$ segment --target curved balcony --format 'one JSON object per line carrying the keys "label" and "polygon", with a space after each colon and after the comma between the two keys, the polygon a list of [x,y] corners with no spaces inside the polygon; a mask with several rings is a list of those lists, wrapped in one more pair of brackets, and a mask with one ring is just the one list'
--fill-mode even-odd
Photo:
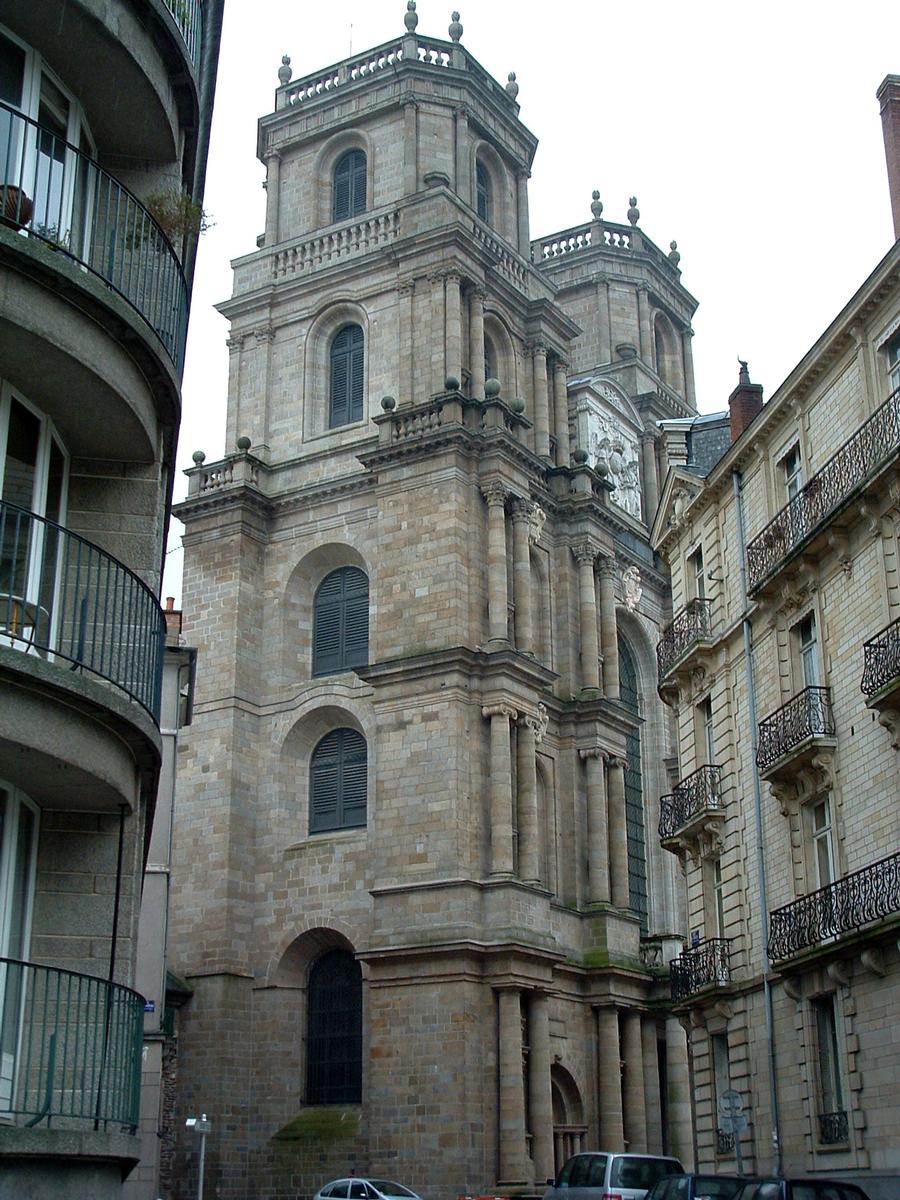
{"label": "curved balcony", "polygon": [[171,14],[181,34],[190,58],[195,68],[199,70],[203,14],[201,0],[162,0],[165,6]]}
{"label": "curved balcony", "polygon": [[747,546],[748,593],[754,596],[800,551],[809,546],[838,513],[892,461],[896,460],[900,446],[900,389],[899,387]]}
{"label": "curved balcony", "polygon": [[669,962],[671,999],[676,1004],[710,988],[730,987],[731,981],[730,950],[730,939],[712,938],[701,942]]}
{"label": "curved balcony", "polygon": [[774,962],[820,946],[829,945],[842,936],[900,912],[900,851],[873,863],[770,913],[768,955]]}
{"label": "curved balcony", "polygon": [[834,746],[835,732],[830,687],[807,687],[759,723],[757,763],[761,776],[768,780],[793,779],[800,768],[812,760],[822,748]]}
{"label": "curved balcony", "polygon": [[0,644],[49,661],[65,663],[68,669],[86,671],[121,690],[140,705],[158,722],[166,624],[155,595],[133,572],[98,547],[61,526],[6,502],[0,502]]}
{"label": "curved balcony", "polygon": [[900,617],[864,644],[864,669],[860,687],[866,698],[867,706],[879,714],[879,722],[891,732],[892,746],[900,749]]}
{"label": "curved balcony", "polygon": [[658,832],[662,846],[674,853],[704,851],[719,845],[724,817],[724,802],[722,796],[720,767],[707,763],[678,783],[671,794],[661,798]]}
{"label": "curved balcony", "polygon": [[89,975],[0,957],[0,1041],[3,1062],[0,1077],[0,1116],[22,1125],[63,1129],[122,1127],[135,1131],[139,1117],[144,999],[130,989]]}
{"label": "curved balcony", "polygon": [[19,231],[22,237],[37,238],[100,278],[134,308],[160,340],[179,377],[182,369],[188,316],[188,291],[179,260],[162,229],[148,210],[108,172],[70,143],[5,104],[0,104],[0,223]]}
{"label": "curved balcony", "polygon": [[[678,683],[678,677],[695,666],[698,653],[708,649],[711,644],[711,601],[696,597],[688,603],[664,629],[657,646],[658,679],[660,692],[665,700],[666,683]],[[668,678],[674,674],[674,681]]]}

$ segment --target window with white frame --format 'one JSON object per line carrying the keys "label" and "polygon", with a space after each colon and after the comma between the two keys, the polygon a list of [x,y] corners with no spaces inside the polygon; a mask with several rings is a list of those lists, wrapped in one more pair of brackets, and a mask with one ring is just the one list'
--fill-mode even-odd
{"label": "window with white frame", "polygon": [[697,749],[698,765],[708,764],[712,765],[716,764],[713,721],[713,709],[711,697],[707,696],[695,709],[696,725],[695,733]]}
{"label": "window with white frame", "polygon": [[693,598],[701,600],[706,598],[706,574],[702,547],[698,546],[694,552],[688,557],[688,569]]}
{"label": "window with white frame", "polygon": [[886,349],[888,372],[888,383],[889,395],[900,389],[900,334],[896,334],[889,342]]}
{"label": "window with white frame", "polygon": [[796,442],[788,451],[781,460],[782,478],[783,487],[788,501],[792,500],[803,487],[802,468],[802,462],[799,442]]}
{"label": "window with white frame", "polygon": [[836,877],[831,806],[830,798],[826,796],[814,802],[809,808],[809,816],[815,888],[823,888],[834,882]]}
{"label": "window with white frame", "polygon": [[715,857],[711,863],[711,881],[712,895],[713,927],[714,936],[721,939],[725,937],[725,899],[721,857]]}
{"label": "window with white frame", "polygon": [[821,680],[817,632],[815,614],[810,612],[794,626],[793,631],[799,680],[802,688],[815,687],[820,686]]}
{"label": "window with white frame", "polygon": [[832,994],[814,999],[812,1003],[815,1030],[818,1095],[820,1110],[818,1114],[818,1141],[823,1144],[832,1144],[847,1141],[847,1122],[844,1102],[835,996]]}

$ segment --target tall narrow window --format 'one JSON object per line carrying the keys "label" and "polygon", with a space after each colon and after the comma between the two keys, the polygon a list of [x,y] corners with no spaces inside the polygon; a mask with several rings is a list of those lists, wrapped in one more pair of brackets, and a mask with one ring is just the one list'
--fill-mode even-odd
{"label": "tall narrow window", "polygon": [[497,378],[498,362],[496,348],[493,341],[489,336],[485,335],[484,340],[484,372],[485,380]]}
{"label": "tall narrow window", "polygon": [[[647,933],[648,925],[648,894],[642,785],[641,738],[639,727],[635,726],[626,732],[625,798],[629,891],[629,906],[639,915],[641,932]],[[620,635],[618,642],[620,677],[620,699],[633,713],[638,714],[640,708],[637,668],[629,646]]]}
{"label": "tall narrow window", "polygon": [[896,336],[889,344],[887,348],[887,356],[889,380],[888,384],[889,394],[900,388],[900,336]]}
{"label": "tall narrow window", "polygon": [[[731,1088],[729,1054],[727,1035],[714,1033],[710,1038],[714,1091],[716,1110],[725,1095]],[[734,1145],[734,1135],[730,1130],[720,1128],[717,1132],[717,1153],[723,1156],[732,1153]]]}
{"label": "tall narrow window", "polygon": [[698,547],[688,560],[690,576],[694,599],[705,599],[706,593],[706,575],[702,547]]}
{"label": "tall narrow window", "polygon": [[347,325],[339,331],[332,342],[330,354],[330,388],[329,427],[333,428],[348,424],[362,419],[364,403],[364,334],[359,325]]}
{"label": "tall narrow window", "polygon": [[801,679],[803,687],[814,687],[819,685],[820,679],[818,660],[817,635],[815,618],[814,613],[810,613],[796,625],[797,648],[799,658]]}
{"label": "tall narrow window", "polygon": [[792,500],[802,488],[802,467],[799,443],[796,443],[788,452],[782,460],[783,480],[785,491],[788,501]]}
{"label": "tall narrow window", "polygon": [[816,888],[823,888],[834,882],[835,877],[832,822],[829,799],[826,797],[812,805],[810,817],[811,821]]}
{"label": "tall narrow window", "polygon": [[696,708],[696,731],[697,755],[698,765],[708,764],[713,766],[716,762],[714,740],[713,717],[713,710],[711,697],[707,696]]}
{"label": "tall narrow window", "polygon": [[491,220],[491,192],[490,177],[483,163],[477,161],[476,166],[476,209],[478,217],[487,222]]}
{"label": "tall narrow window", "polygon": [[365,153],[359,149],[354,149],[347,152],[340,157],[335,167],[333,179],[333,222],[348,219],[365,211],[367,204],[367,165]]}
{"label": "tall narrow window", "polygon": [[364,827],[366,823],[367,761],[367,749],[365,740],[361,734],[351,728],[341,728],[332,731],[320,740],[313,753],[310,766],[310,834],[346,828]]}
{"label": "tall narrow window", "polygon": [[819,1095],[821,1110],[818,1115],[820,1143],[831,1144],[845,1141],[847,1137],[847,1121],[843,1098],[834,996],[830,995],[813,1001],[817,1050]]}
{"label": "tall narrow window", "polygon": [[355,567],[342,567],[326,576],[317,589],[314,601],[313,628],[313,675],[331,674],[366,664],[368,657],[368,618],[369,598],[368,579],[365,572]]}
{"label": "tall narrow window", "polygon": [[310,972],[307,996],[307,1077],[306,1100],[308,1104],[360,1103],[362,1096],[362,982],[360,968],[353,955],[345,950],[335,949],[327,952],[315,962]]}

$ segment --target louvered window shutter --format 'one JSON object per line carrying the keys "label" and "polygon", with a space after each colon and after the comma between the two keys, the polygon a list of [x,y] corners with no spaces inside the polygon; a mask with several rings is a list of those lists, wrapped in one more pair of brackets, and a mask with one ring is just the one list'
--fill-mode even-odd
{"label": "louvered window shutter", "polygon": [[484,221],[490,221],[490,183],[488,174],[483,164],[479,163],[476,166],[476,207],[477,215]]}
{"label": "louvered window shutter", "polygon": [[313,675],[329,674],[365,664],[368,660],[368,579],[365,572],[355,567],[344,567],[332,572],[323,580],[316,593],[313,616]]}
{"label": "louvered window shutter", "polygon": [[367,753],[365,739],[355,730],[344,728],[333,731],[322,738],[313,752],[310,769],[310,833],[361,826],[366,825]]}
{"label": "louvered window shutter", "polygon": [[330,399],[329,426],[333,428],[361,419],[363,415],[364,383],[364,337],[362,329],[354,324],[339,330],[332,343],[330,355]]}
{"label": "louvered window shutter", "polygon": [[351,196],[350,201],[351,215],[358,215],[365,211],[367,198],[366,161],[365,155],[361,150],[351,151]]}
{"label": "louvered window shutter", "polygon": [[344,220],[364,212],[366,207],[366,156],[362,150],[357,149],[349,151],[342,156],[336,165],[333,178],[333,222]]}

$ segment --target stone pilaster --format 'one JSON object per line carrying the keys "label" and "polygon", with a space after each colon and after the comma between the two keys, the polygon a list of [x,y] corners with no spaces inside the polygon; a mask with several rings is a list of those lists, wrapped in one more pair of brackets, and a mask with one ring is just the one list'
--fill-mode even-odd
{"label": "stone pilaster", "polygon": [[512,510],[513,532],[515,621],[515,645],[520,652],[531,654],[534,650],[534,635],[529,531],[531,526],[531,515],[533,506],[529,500],[519,498],[514,501]]}
{"label": "stone pilaster", "polygon": [[602,555],[598,564],[600,583],[600,651],[603,657],[603,689],[605,697],[612,699],[619,698],[619,671],[615,592],[616,567],[614,558]]}
{"label": "stone pilaster", "polygon": [[666,1021],[666,1060],[668,1129],[670,1152],[681,1160],[687,1170],[691,1170],[693,1166],[692,1110],[686,1034],[678,1018],[669,1017]]}
{"label": "stone pilaster", "polygon": [[415,280],[409,279],[398,286],[398,303],[400,314],[398,334],[399,338],[399,361],[398,382],[400,386],[399,400],[411,402],[415,399],[415,371],[414,356],[416,311],[415,296]]}
{"label": "stone pilaster", "polygon": [[412,195],[418,190],[418,104],[410,97],[403,99],[404,135],[404,186],[405,194]]}
{"label": "stone pilaster", "polygon": [[266,191],[266,205],[264,242],[267,247],[277,244],[280,239],[280,173],[281,157],[278,152],[270,149],[266,151],[264,158],[266,167],[266,178],[264,186]]}
{"label": "stone pilaster", "polygon": [[641,1013],[630,1010],[622,1013],[622,1057],[624,1062],[623,1085],[623,1102],[625,1133],[629,1151],[637,1153],[647,1153],[647,1134],[644,1086],[644,1070],[641,1025]]}
{"label": "stone pilaster", "polygon": [[692,344],[693,330],[689,327],[682,331],[682,347],[685,395],[685,399],[692,408],[696,408],[696,396],[692,352]]}
{"label": "stone pilaster", "polygon": [[520,992],[517,988],[498,991],[499,1071],[499,1168],[498,1189],[523,1187],[531,1182],[531,1173],[527,1163],[521,1008]]}
{"label": "stone pilaster", "polygon": [[468,111],[463,107],[455,109],[455,188],[458,195],[465,204],[471,205],[471,183],[469,163]]}
{"label": "stone pilaster", "polygon": [[640,348],[640,356],[645,363],[655,365],[655,370],[659,371],[658,364],[654,364],[654,353],[653,340],[651,336],[649,300],[648,288],[642,285],[637,288],[638,313]]}
{"label": "stone pilaster", "polygon": [[530,258],[530,240],[527,182],[531,173],[525,168],[519,168],[516,175],[517,191],[517,227],[518,247],[520,255],[527,260]]}
{"label": "stone pilaster", "polygon": [[663,1154],[663,1137],[660,1100],[659,1060],[657,1040],[657,1025],[656,1018],[652,1016],[643,1016],[641,1026],[644,1093],[646,1121],[647,1152],[653,1154]]}
{"label": "stone pilaster", "polygon": [[460,275],[450,272],[445,277],[446,333],[446,353],[445,368],[447,377],[452,376],[461,382],[462,360],[461,284]]}
{"label": "stone pilaster", "polygon": [[509,722],[517,717],[517,711],[508,705],[499,704],[483,707],[482,715],[490,720],[490,742],[491,762],[490,766],[491,832],[491,875],[509,877],[513,876],[513,812],[512,769]]}
{"label": "stone pilaster", "polygon": [[488,597],[489,619],[489,644],[493,649],[508,645],[508,589],[505,508],[508,491],[499,483],[493,482],[486,485],[482,491],[488,506]]}
{"label": "stone pilaster", "polygon": [[582,688],[596,690],[600,688],[598,629],[595,585],[594,574],[594,563],[597,551],[591,542],[581,542],[571,548],[578,566],[581,667],[581,678]]}
{"label": "stone pilaster", "polygon": [[549,999],[544,993],[534,993],[531,998],[529,1012],[530,1042],[529,1075],[530,1115],[535,1182],[536,1188],[540,1189],[544,1181],[554,1174],[553,1120],[551,1081],[551,1055],[549,1021]]}
{"label": "stone pilaster", "polygon": [[607,800],[604,768],[605,754],[598,746],[579,751],[586,770],[588,845],[588,903],[609,903],[610,899]]}
{"label": "stone pilaster", "polygon": [[539,343],[532,348],[533,370],[534,420],[535,453],[541,458],[549,459],[549,413],[547,367],[547,349]]}
{"label": "stone pilaster", "polygon": [[651,525],[657,511],[659,500],[659,485],[656,455],[656,440],[652,432],[646,431],[641,436],[643,487],[642,491],[643,503],[643,516],[647,527]]}
{"label": "stone pilaster", "polygon": [[629,909],[630,899],[628,875],[627,832],[625,813],[624,760],[610,755],[607,762],[607,782],[609,861],[612,903],[616,908]]}
{"label": "stone pilaster", "polygon": [[617,1009],[611,1007],[597,1009],[598,1081],[599,1132],[597,1144],[610,1151],[619,1152],[625,1150],[621,1079],[621,1058]]}
{"label": "stone pilaster", "polygon": [[597,323],[598,333],[598,342],[597,351],[599,364],[611,363],[612,357],[612,343],[609,280],[604,276],[600,276],[596,282],[598,317]]}
{"label": "stone pilaster", "polygon": [[559,359],[555,359],[553,370],[554,416],[556,443],[556,463],[560,466],[568,466],[570,459],[570,440],[566,364]]}
{"label": "stone pilaster", "polygon": [[469,298],[469,367],[471,378],[471,398],[483,399],[485,379],[484,374],[484,291],[478,287],[470,289]]}
{"label": "stone pilaster", "polygon": [[529,715],[521,715],[518,722],[517,745],[517,784],[518,876],[523,882],[534,884],[539,883],[539,851],[536,764],[535,718]]}
{"label": "stone pilaster", "polygon": [[443,272],[436,272],[430,276],[431,296],[430,346],[431,354],[431,382],[429,390],[433,392],[442,391],[444,387],[445,372],[446,326],[445,278]]}

